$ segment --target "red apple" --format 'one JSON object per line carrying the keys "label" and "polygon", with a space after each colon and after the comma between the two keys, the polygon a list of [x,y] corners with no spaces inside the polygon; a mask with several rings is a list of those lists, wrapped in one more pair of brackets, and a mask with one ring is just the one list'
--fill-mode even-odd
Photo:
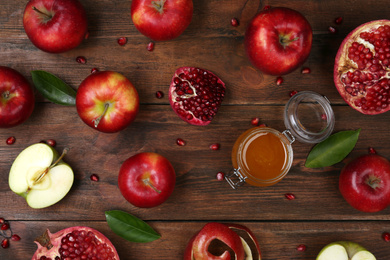
{"label": "red apple", "polygon": [[304,63],[310,54],[312,43],[312,29],[309,23],[303,15],[296,11],[288,8],[280,7],[275,7],[260,12],[253,18],[247,28],[245,35],[245,48],[248,56],[253,65],[266,74],[273,75],[283,75],[292,72]]}
{"label": "red apple", "polygon": [[127,159],[121,166],[118,178],[118,185],[121,192],[125,199],[135,206],[143,208],[149,208],[157,206],[165,202],[172,193],[176,182],[176,177],[174,169],[169,161],[164,157],[156,153],[144,152],[135,155]]}
{"label": "red apple", "polygon": [[137,91],[131,82],[126,77],[119,73],[111,71],[103,71],[91,74],[81,83],[77,91],[76,100],[76,105],[77,111],[81,119],[89,126],[102,132],[111,133],[120,131],[127,127],[130,123],[134,121],[139,109],[139,97]]}
{"label": "red apple", "polygon": [[22,123],[30,117],[34,108],[35,103],[35,99],[33,90],[31,86],[27,80],[17,71],[13,69],[8,67],[0,66],[0,128],[7,128],[12,127]]}
{"label": "red apple", "polygon": [[131,4],[131,18],[136,28],[144,35],[155,41],[164,41],[173,39],[181,35],[191,22],[193,11],[193,4],[192,0],[133,0]]}
{"label": "red apple", "polygon": [[84,39],[87,32],[87,17],[84,9],[81,3],[77,0],[30,0],[25,7],[23,18],[23,23],[26,34],[34,45],[45,52],[56,53],[64,52],[72,49],[78,46],[82,41]]}
{"label": "red apple", "polygon": [[348,163],[342,170],[339,179],[339,189],[342,195],[349,204],[360,211],[367,212],[377,212],[386,208],[390,203],[390,162],[385,158],[375,154],[367,154],[359,157]]}

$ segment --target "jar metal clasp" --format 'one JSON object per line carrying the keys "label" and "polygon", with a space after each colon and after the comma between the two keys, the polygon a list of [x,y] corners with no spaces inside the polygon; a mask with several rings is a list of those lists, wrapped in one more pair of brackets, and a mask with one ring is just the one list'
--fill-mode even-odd
{"label": "jar metal clasp", "polygon": [[[241,171],[240,173],[240,169],[238,166],[238,169],[234,169],[231,173],[225,176],[225,179],[233,189],[235,189],[244,184],[247,177],[242,175]],[[232,178],[237,178],[238,180],[236,183]]]}

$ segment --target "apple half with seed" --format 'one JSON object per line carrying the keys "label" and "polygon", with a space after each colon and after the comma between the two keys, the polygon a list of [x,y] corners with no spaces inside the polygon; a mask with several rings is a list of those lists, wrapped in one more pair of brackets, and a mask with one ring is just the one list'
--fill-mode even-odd
{"label": "apple half with seed", "polygon": [[337,241],[339,242],[334,242],[327,245],[321,250],[316,259],[317,260],[376,260],[375,256],[363,247],[357,243],[349,241]]}
{"label": "apple half with seed", "polygon": [[44,143],[38,143],[30,146],[23,150],[16,158],[11,167],[9,175],[9,185],[12,191],[26,199],[27,204],[33,208],[44,208],[53,205],[62,199],[69,191],[73,183],[74,179],[73,171],[70,166],[62,161],[63,156],[66,154],[67,150],[66,148],[60,157],[54,148]]}

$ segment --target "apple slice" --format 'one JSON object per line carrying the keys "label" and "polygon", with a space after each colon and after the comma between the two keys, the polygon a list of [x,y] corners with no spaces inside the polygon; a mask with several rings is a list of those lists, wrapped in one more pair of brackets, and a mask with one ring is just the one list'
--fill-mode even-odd
{"label": "apple slice", "polygon": [[329,244],[323,248],[317,256],[316,260],[376,260],[375,256],[360,245],[354,242],[348,241],[340,241],[334,242]]}
{"label": "apple slice", "polygon": [[30,146],[23,150],[17,157],[13,163],[9,175],[9,185],[12,191],[26,199],[28,205],[33,208],[44,208],[53,205],[62,199],[69,191],[73,183],[74,177],[73,171],[70,166],[62,161],[63,156],[66,154],[67,150],[64,151],[60,158],[54,148],[46,144],[38,143]]}

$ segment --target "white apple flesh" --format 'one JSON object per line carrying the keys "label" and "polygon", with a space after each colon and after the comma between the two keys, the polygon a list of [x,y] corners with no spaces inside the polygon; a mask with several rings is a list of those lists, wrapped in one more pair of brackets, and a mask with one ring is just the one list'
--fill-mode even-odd
{"label": "white apple flesh", "polygon": [[331,243],[324,247],[317,256],[316,260],[376,260],[375,256],[357,243],[348,241],[339,241],[337,242]]}
{"label": "white apple flesh", "polygon": [[65,163],[59,158],[57,153],[50,145],[39,143],[28,147],[21,152],[14,161],[10,170],[9,179],[9,185],[12,191],[26,199],[28,205],[33,208],[44,208],[53,205],[65,197],[73,184],[74,178],[73,171],[69,165]]}

